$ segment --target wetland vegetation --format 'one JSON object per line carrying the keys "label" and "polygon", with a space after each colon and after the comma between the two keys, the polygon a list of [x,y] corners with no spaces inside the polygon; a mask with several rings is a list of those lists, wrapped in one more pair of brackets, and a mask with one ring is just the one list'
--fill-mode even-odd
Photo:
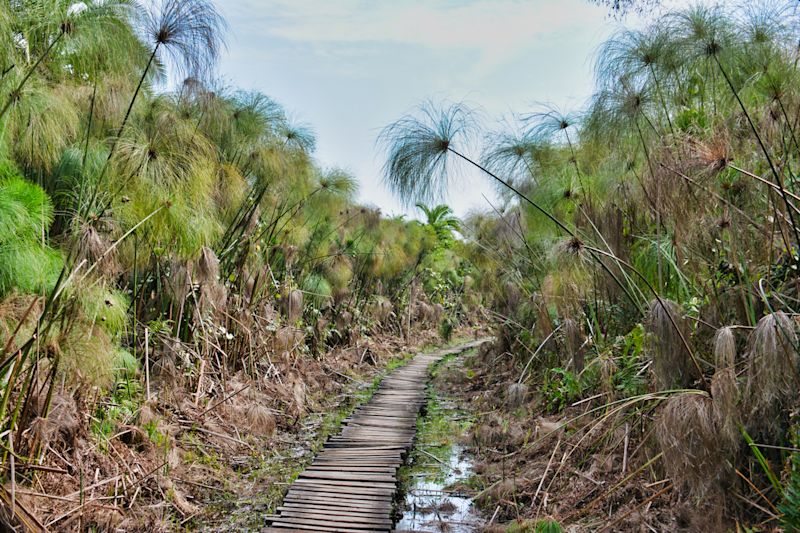
{"label": "wetland vegetation", "polygon": [[[407,505],[398,507],[399,526],[428,531],[800,531],[800,168],[800,16],[796,2],[723,3],[663,10],[643,26],[625,25],[597,50],[594,96],[573,111],[537,104],[494,127],[477,105],[430,101],[385,127],[379,138],[388,186],[420,219],[387,215],[358,199],[354,175],[316,162],[314,133],[269,96],[216,81],[227,25],[211,0],[17,0],[0,3],[0,501],[2,526],[19,530],[103,531],[259,530],[275,511],[287,487],[352,409],[367,399],[383,375],[423,348],[491,333],[494,342],[437,366],[415,449],[403,474]],[[497,185],[498,203],[458,219],[441,199],[467,168]],[[619,14],[660,2],[601,2]]]}

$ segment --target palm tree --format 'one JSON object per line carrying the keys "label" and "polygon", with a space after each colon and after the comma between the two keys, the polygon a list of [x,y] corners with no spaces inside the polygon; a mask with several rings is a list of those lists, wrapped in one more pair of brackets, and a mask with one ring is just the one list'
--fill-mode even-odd
{"label": "palm tree", "polygon": [[444,204],[440,204],[433,207],[429,207],[422,203],[415,204],[424,214],[426,218],[426,224],[435,234],[440,243],[444,246],[448,246],[453,241],[453,232],[461,231],[461,223],[459,219],[455,217],[451,208]]}

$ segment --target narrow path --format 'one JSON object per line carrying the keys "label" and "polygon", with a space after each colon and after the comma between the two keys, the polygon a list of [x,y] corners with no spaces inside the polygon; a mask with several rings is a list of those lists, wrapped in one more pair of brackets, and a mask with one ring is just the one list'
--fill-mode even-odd
{"label": "narrow path", "polygon": [[393,503],[398,489],[396,475],[413,443],[418,412],[426,400],[426,386],[431,365],[447,355],[457,354],[474,348],[487,341],[482,340],[417,356],[409,364],[396,370],[385,378],[370,401],[356,410],[345,422],[340,435],[330,438],[313,462],[290,487],[282,506],[278,509],[279,515],[265,531],[271,533],[306,533],[310,531],[352,533],[388,533],[392,528]]}

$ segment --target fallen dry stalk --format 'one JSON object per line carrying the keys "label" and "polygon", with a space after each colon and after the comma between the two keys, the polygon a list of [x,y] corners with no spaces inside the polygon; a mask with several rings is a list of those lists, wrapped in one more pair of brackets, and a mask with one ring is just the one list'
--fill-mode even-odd
{"label": "fallen dry stalk", "polygon": [[545,479],[549,471],[553,461],[554,457],[560,446],[561,440],[559,439],[556,444],[552,452],[549,460],[545,470],[541,478],[534,496],[532,501],[536,501],[543,485]]}
{"label": "fallen dry stalk", "polygon": [[634,512],[648,504],[667,492],[672,489],[671,483],[665,487],[658,491],[635,506],[634,506],[618,517],[613,521],[597,532],[599,533],[603,533],[607,531],[613,531],[613,527],[628,517]]}
{"label": "fallen dry stalk", "polygon": [[245,390],[251,387],[251,384],[247,384],[242,387],[236,391],[225,397],[221,400],[210,407],[198,415],[198,419],[202,418],[208,413],[214,409],[227,401],[231,399]]}
{"label": "fallen dry stalk", "polygon": [[755,486],[749,478],[748,478],[737,468],[735,470],[736,474],[744,480],[772,509],[777,515],[781,514],[780,512],[774,505],[765,495],[762,491]]}
{"label": "fallen dry stalk", "polygon": [[650,466],[663,456],[663,452],[659,452],[658,454],[638,468],[602,494],[597,497],[588,504],[580,509],[573,512],[566,516],[571,520],[583,515],[594,507],[598,503],[612,494],[619,488],[629,481],[638,474]]}
{"label": "fallen dry stalk", "polygon": [[47,531],[46,526],[40,522],[38,518],[19,501],[14,501],[12,506],[12,496],[7,487],[3,484],[0,488],[0,499],[7,508],[12,511],[12,514],[18,521],[28,532],[35,533],[39,532],[43,533]]}
{"label": "fallen dry stalk", "polygon": [[245,442],[237,438],[226,435],[216,432],[204,429],[199,427],[196,427],[185,425],[180,426],[185,430],[196,431],[227,440],[234,442],[243,446],[245,446],[252,450],[253,450],[252,446]]}

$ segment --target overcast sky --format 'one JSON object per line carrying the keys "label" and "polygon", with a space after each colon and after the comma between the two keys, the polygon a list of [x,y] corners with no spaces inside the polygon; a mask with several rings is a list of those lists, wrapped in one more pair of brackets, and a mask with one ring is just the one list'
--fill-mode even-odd
{"label": "overcast sky", "polygon": [[[222,77],[229,84],[249,90],[259,90],[280,102],[295,119],[308,124],[315,130],[318,142],[317,159],[323,167],[339,166],[352,172],[360,182],[359,200],[378,206],[387,214],[405,212],[380,181],[384,156],[375,143],[380,130],[426,99],[467,101],[481,106],[491,118],[529,110],[537,102],[548,102],[570,110],[581,107],[592,91],[592,60],[599,45],[619,26],[607,17],[607,10],[582,0],[220,0],[218,4],[229,25],[228,52],[221,60]],[[493,188],[486,178],[471,173],[460,176],[446,200],[460,216],[471,208],[488,208],[484,195],[493,197]]]}

